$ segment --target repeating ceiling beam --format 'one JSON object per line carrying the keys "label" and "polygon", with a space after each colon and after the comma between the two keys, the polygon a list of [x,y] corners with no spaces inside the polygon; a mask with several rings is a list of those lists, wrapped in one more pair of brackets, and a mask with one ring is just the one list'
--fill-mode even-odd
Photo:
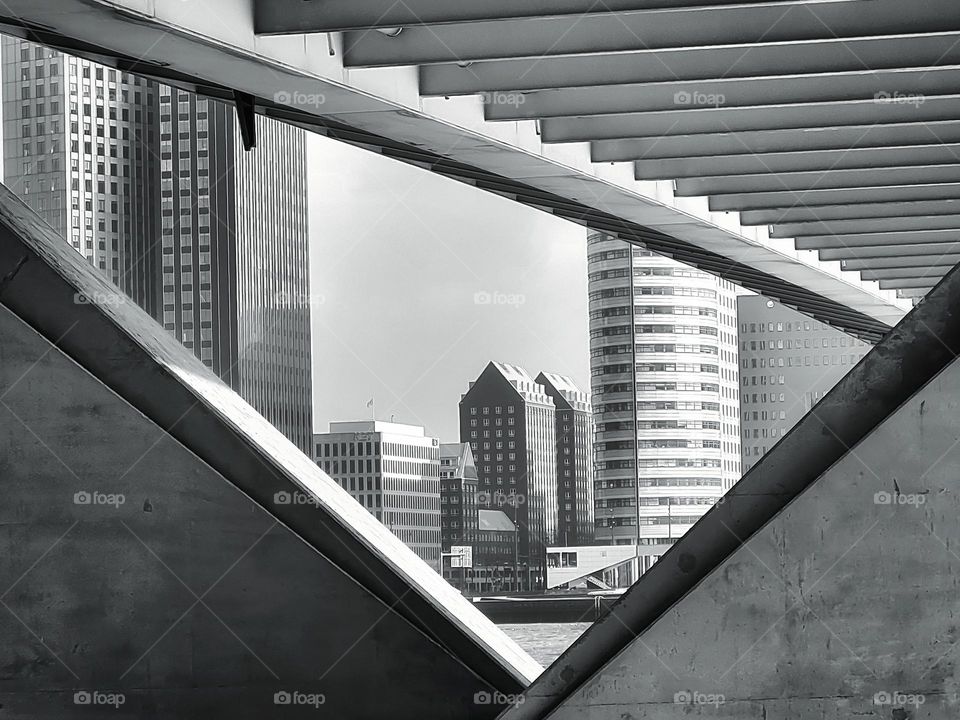
{"label": "repeating ceiling beam", "polygon": [[257,34],[293,34],[454,23],[460,23],[620,12],[759,3],[791,3],[797,0],[606,0],[599,2],[592,0],[473,0],[469,2],[451,2],[447,0],[406,0],[387,4],[381,0],[254,0],[254,26]]}
{"label": "repeating ceiling beam", "polygon": [[846,219],[799,223],[783,223],[770,226],[770,236],[777,238],[798,238],[808,236],[855,233],[874,233],[900,231],[955,230],[960,234],[960,214],[927,216],[921,215],[905,215],[898,217]]}
{"label": "repeating ceiling beam", "polygon": [[909,202],[869,203],[842,205],[784,207],[761,210],[748,210],[740,213],[740,222],[744,225],[770,225],[786,223],[800,223],[854,219],[895,218],[909,216],[960,215],[960,195],[956,199]]}
{"label": "repeating ceiling beam", "polygon": [[960,143],[917,146],[874,148],[726,156],[707,156],[662,160],[643,160],[635,162],[635,178],[639,180],[653,180],[775,173],[792,173],[812,171],[844,170],[910,166],[915,165],[942,165],[960,163]]}
{"label": "repeating ceiling beam", "polygon": [[940,66],[905,70],[901,69],[871,72],[862,70],[856,72],[742,79],[728,78],[719,80],[602,85],[528,92],[510,102],[494,92],[485,97],[485,119],[490,120],[515,120],[560,117],[571,117],[671,110],[684,107],[696,108],[718,105],[728,108],[805,103],[885,99],[892,101],[917,96],[948,95],[957,91],[957,66]]}
{"label": "repeating ceiling beam", "polygon": [[960,17],[953,0],[927,0],[912,3],[907,13],[901,0],[870,0],[868,9],[863,2],[821,2],[815,0],[793,4],[765,4],[626,13],[608,13],[485,22],[481,28],[474,23],[446,24],[429,27],[407,26],[396,36],[366,30],[347,32],[344,38],[344,60],[346,67],[366,67],[452,63],[509,58],[542,58],[552,56],[689,48],[819,41],[837,42],[852,38],[960,31]]}
{"label": "repeating ceiling beam", "polygon": [[[841,205],[857,203],[877,203],[940,200],[951,200],[960,198],[960,183],[942,183],[933,185],[919,185],[796,191],[779,191],[772,189],[766,192],[732,194],[711,197],[708,201],[709,208],[714,211],[726,211],[806,206]],[[775,188],[775,180],[771,178],[770,188]]]}
{"label": "repeating ceiling beam", "polygon": [[[960,95],[953,94],[918,99],[914,102],[879,102],[875,99],[838,103],[819,103],[736,108],[718,107],[679,108],[671,111],[567,118],[548,118],[541,121],[541,137],[544,142],[578,142],[638,138],[658,138],[685,135],[771,131],[788,129],[796,135],[798,130],[831,127],[938,122],[955,120],[960,114]],[[934,136],[928,136],[928,144]]]}
{"label": "repeating ceiling beam", "polygon": [[719,126],[715,132],[680,136],[597,141],[591,143],[591,159],[597,162],[634,161],[707,156],[746,155],[833,150],[843,151],[858,148],[880,148],[884,147],[960,143],[960,121],[955,119],[941,122],[909,122],[879,125],[871,123],[863,125],[836,127],[829,123],[821,127],[807,129],[802,132],[792,129],[749,131],[733,134]]}
{"label": "repeating ceiling beam", "polygon": [[717,80],[723,78],[754,78],[829,73],[874,71],[960,65],[960,33],[938,33],[933,35],[909,34],[887,37],[870,37],[756,45],[748,48],[740,46],[727,47],[681,48],[665,52],[642,50],[636,52],[542,57],[533,62],[526,58],[520,59],[467,62],[460,60],[444,64],[423,65],[419,69],[420,91],[423,96],[453,96],[495,91],[527,91],[596,86]]}

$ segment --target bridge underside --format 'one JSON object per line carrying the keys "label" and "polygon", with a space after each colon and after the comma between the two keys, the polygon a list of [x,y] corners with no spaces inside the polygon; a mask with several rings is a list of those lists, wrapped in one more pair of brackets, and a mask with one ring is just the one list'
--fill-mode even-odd
{"label": "bridge underside", "polygon": [[[937,153],[931,129],[948,144],[960,144],[953,118],[958,106],[948,82],[953,40],[960,37],[948,0],[925,0],[906,9],[889,0],[873,0],[864,25],[860,2],[625,0],[600,5],[584,0],[546,0],[521,7],[498,0],[480,0],[463,9],[437,0],[418,0],[391,8],[372,2],[206,0],[199,5],[135,0],[8,0],[0,22],[9,32],[230,101],[510,198],[704,269],[874,342],[899,320],[913,297],[924,294],[960,249],[925,234],[952,228],[958,164]],[[875,263],[874,243],[852,253],[821,249],[816,239],[833,231],[834,220],[871,220],[901,214],[901,231],[917,233],[915,241],[903,244],[910,271]],[[919,108],[901,101],[873,102],[886,77],[899,93],[926,93]],[[870,223],[838,226],[845,236],[869,232]],[[723,101],[703,106],[702,97],[716,98],[722,89]]]}
{"label": "bridge underside", "polygon": [[329,717],[493,718],[500,708],[474,702],[475,693],[518,693],[540,668],[485,618],[141,310],[128,301],[4,187],[0,186],[0,521],[0,704],[4,717],[262,718],[267,717]]}

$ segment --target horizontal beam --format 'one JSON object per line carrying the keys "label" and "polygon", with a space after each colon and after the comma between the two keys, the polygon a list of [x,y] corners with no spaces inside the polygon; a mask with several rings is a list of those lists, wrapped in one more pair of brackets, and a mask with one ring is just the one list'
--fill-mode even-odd
{"label": "horizontal beam", "polygon": [[518,3],[514,0],[472,0],[468,2],[446,2],[442,0],[406,0],[394,3],[385,3],[379,0],[254,0],[254,26],[257,34],[312,33],[441,24],[573,15],[741,4],[793,2],[797,0],[605,0],[602,4],[592,0],[526,0]]}
{"label": "horizontal beam", "polygon": [[923,289],[928,291],[934,287],[941,278],[940,276],[935,278],[911,278],[887,280],[878,281],[881,289]]}
{"label": "horizontal beam", "polygon": [[831,248],[853,248],[861,246],[895,246],[915,244],[932,244],[941,243],[954,244],[960,241],[960,231],[954,230],[932,230],[912,232],[890,232],[810,236],[795,239],[795,245],[798,250],[815,250]]}
{"label": "horizontal beam", "polygon": [[897,296],[900,298],[923,298],[930,290],[926,288],[919,288],[917,289],[897,289]]}
{"label": "horizontal beam", "polygon": [[917,231],[954,229],[960,233],[960,213],[955,215],[909,216],[878,218],[864,218],[801,223],[786,223],[774,225],[770,228],[770,236],[776,238],[796,238],[808,236],[853,233],[875,233],[901,231]]}
{"label": "horizontal beam", "polygon": [[960,31],[960,14],[956,13],[953,0],[926,0],[914,3],[906,13],[900,0],[871,0],[867,12],[862,2],[812,2],[789,5],[760,5],[541,18],[518,21],[491,21],[480,27],[470,23],[440,25],[433,27],[407,27],[397,36],[365,31],[347,32],[344,36],[344,63],[346,67],[375,67],[475,61],[506,58],[541,58],[550,56],[674,49],[680,48],[783,43],[816,40],[834,41],[862,37]]}
{"label": "horizontal beam", "polygon": [[844,270],[878,270],[908,268],[927,268],[931,267],[940,268],[948,268],[960,263],[960,254],[948,254],[940,256],[920,255],[907,255],[883,258],[852,258],[841,261]]}
{"label": "horizontal beam", "polygon": [[821,189],[876,188],[889,186],[922,185],[941,183],[960,183],[960,163],[950,165],[877,168],[790,173],[691,178],[677,180],[675,195],[680,196],[698,196],[761,192],[767,189],[798,191]]}
{"label": "horizontal beam", "polygon": [[828,248],[817,252],[821,260],[829,261],[880,258],[890,258],[894,259],[906,256],[916,257],[923,255],[939,258],[960,254],[960,242],[952,243],[919,244],[899,245],[876,245],[857,247]]}
{"label": "horizontal beam", "polygon": [[639,180],[659,180],[721,176],[878,168],[917,165],[944,165],[960,162],[960,144],[938,144],[924,146],[881,148],[862,148],[839,150],[723,156],[707,156],[660,160],[643,160],[635,162],[635,178]]}
{"label": "horizontal beam", "polygon": [[763,210],[747,210],[740,213],[740,223],[747,226],[813,222],[854,219],[895,218],[906,216],[960,215],[960,193],[956,199],[909,202],[869,203],[841,205],[783,207]]}
{"label": "horizontal beam", "polygon": [[541,138],[545,143],[574,142],[719,133],[752,132],[832,127],[953,121],[960,117],[960,94],[922,98],[913,98],[908,101],[882,101],[874,100],[833,103],[732,108],[722,106],[690,108],[659,112],[568,118],[547,118],[541,122]]}
{"label": "horizontal beam", "polygon": [[952,266],[947,265],[922,268],[907,268],[864,270],[860,273],[864,279],[876,281],[885,280],[910,279],[918,279],[925,280],[933,284],[941,278],[950,270]]}
{"label": "horizontal beam", "polygon": [[895,124],[834,127],[830,126],[798,132],[794,129],[756,131],[733,134],[726,131],[707,134],[697,134],[681,136],[597,141],[591,143],[591,159],[596,162],[636,161],[691,157],[741,155],[838,150],[842,151],[854,148],[881,148],[885,147],[960,143],[960,121],[952,120],[943,122],[911,122]]}
{"label": "horizontal beam", "polygon": [[425,96],[452,96],[494,91],[549,90],[563,88],[715,80],[723,78],[749,78],[960,65],[960,33],[944,33],[933,35],[909,35],[873,38],[852,38],[834,42],[813,41],[800,43],[756,45],[746,50],[742,47],[715,47],[672,50],[668,52],[643,51],[624,53],[541,57],[534,64],[528,59],[422,65],[419,69],[420,93]]}
{"label": "horizontal beam", "polygon": [[711,211],[736,211],[753,209],[780,208],[804,205],[809,207],[827,205],[842,205],[860,203],[906,202],[936,200],[948,200],[960,198],[960,183],[947,184],[898,186],[823,190],[791,191],[774,191],[713,196],[708,199],[708,206]]}
{"label": "horizontal beam", "polygon": [[823,102],[844,102],[887,97],[947,95],[956,92],[957,66],[890,70],[736,79],[615,85],[600,85],[524,93],[520,102],[501,102],[498,94],[490,93],[485,96],[485,119],[492,121],[584,116],[661,111],[687,107],[694,108],[718,104],[726,108]]}

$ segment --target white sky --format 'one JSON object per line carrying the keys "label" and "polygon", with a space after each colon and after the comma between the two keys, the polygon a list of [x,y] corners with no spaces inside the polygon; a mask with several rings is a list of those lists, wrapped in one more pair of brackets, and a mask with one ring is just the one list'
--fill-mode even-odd
{"label": "white sky", "polygon": [[[309,134],[308,153],[313,310],[314,430],[324,432],[330,420],[370,419],[367,401],[375,397],[377,419],[419,424],[444,441],[458,441],[458,401],[490,359],[520,364],[535,376],[541,370],[568,374],[588,392],[589,370],[585,228],[494,195],[346,144]],[[475,294],[486,292],[491,304],[476,303]]]}

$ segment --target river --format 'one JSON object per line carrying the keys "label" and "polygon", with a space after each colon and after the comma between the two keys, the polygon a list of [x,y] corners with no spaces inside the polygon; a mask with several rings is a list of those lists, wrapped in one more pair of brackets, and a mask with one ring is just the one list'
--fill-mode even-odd
{"label": "river", "polygon": [[500,624],[500,628],[538,662],[546,668],[589,627],[592,623],[531,623],[529,624]]}

